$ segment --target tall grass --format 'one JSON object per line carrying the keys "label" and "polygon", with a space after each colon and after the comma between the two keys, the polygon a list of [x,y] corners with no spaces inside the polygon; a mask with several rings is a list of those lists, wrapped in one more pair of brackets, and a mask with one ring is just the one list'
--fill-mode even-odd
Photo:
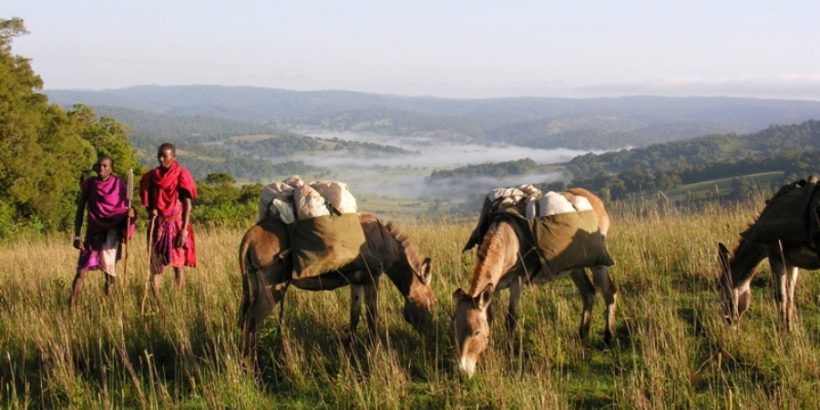
{"label": "tall grass", "polygon": [[801,319],[796,331],[786,335],[777,330],[769,267],[764,264],[753,282],[754,303],[738,329],[727,328],[722,322],[715,282],[717,277],[716,242],[735,243],[738,233],[750,222],[763,198],[727,208],[715,205],[684,213],[660,201],[612,207],[613,223],[608,244],[616,264],[611,271],[619,289],[618,332],[614,345],[603,345],[603,303],[597,304],[590,338],[582,340],[576,335],[582,303],[569,279],[527,288],[522,297],[522,313],[515,351],[509,352],[501,320],[493,325],[493,345],[483,357],[474,379],[461,379],[454,365],[450,326],[453,290],[468,285],[474,255],[459,252],[472,228],[472,221],[453,222],[443,218],[401,223],[423,255],[432,256],[437,266],[433,284],[438,300],[434,330],[427,336],[417,335],[401,318],[401,296],[386,278],[382,283],[379,303],[381,344],[367,344],[363,320],[355,342],[347,339],[349,295],[347,288],[331,292],[288,291],[283,329],[270,319],[260,337],[260,374],[245,371],[240,360],[241,333],[236,325],[241,286],[236,257],[241,230],[215,228],[198,232],[199,267],[187,271],[187,285],[181,292],[173,291],[171,273],[165,279],[164,312],[151,297],[147,315],[139,312],[146,271],[144,244],[135,241],[132,245],[128,279],[123,281],[121,264],[117,291],[109,300],[102,296],[102,273],[90,273],[78,306],[71,312],[67,305],[76,258],[68,237],[26,238],[0,246],[0,402],[5,407],[108,408],[112,407],[351,408],[496,408],[591,408],[812,407],[820,384],[820,274],[802,274],[796,295]]}

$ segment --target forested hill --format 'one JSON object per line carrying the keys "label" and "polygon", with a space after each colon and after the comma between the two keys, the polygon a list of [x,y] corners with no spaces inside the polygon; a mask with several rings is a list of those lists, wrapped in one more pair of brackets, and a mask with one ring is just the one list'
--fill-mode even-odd
{"label": "forested hill", "polygon": [[[294,161],[281,156],[302,152],[343,151],[353,154],[374,155],[397,155],[408,154],[406,150],[386,145],[311,137],[280,130],[268,125],[202,116],[174,116],[118,107],[102,106],[96,109],[99,114],[116,119],[130,128],[130,141],[137,149],[142,162],[148,165],[154,164],[154,149],[163,142],[172,141],[180,147],[180,156],[197,178],[203,178],[209,174],[217,172],[227,172],[236,177],[245,180],[266,180],[282,174],[314,172],[318,170],[299,161]],[[277,158],[276,163],[271,163],[270,158]]]}
{"label": "forested hill", "polygon": [[277,134],[282,132],[268,125],[204,116],[175,116],[153,112],[113,106],[96,106],[95,111],[101,115],[109,116],[129,125],[132,131],[131,136],[133,142],[138,145],[145,139],[201,142],[219,140],[233,136],[240,135]]}
{"label": "forested hill", "polygon": [[792,152],[803,152],[820,149],[820,121],[812,120],[794,125],[782,125],[772,126],[757,133],[739,136],[735,134],[711,135],[688,140],[652,145],[648,147],[610,152],[598,155],[592,153],[574,158],[568,163],[569,169],[576,177],[590,177],[601,172],[616,173],[633,168],[657,171],[671,169],[676,169],[720,162],[735,162],[749,158],[759,158]]}
{"label": "forested hill", "polygon": [[628,146],[645,146],[655,143],[696,137],[704,134],[753,132],[774,124],[798,123],[810,119],[820,119],[820,101],[802,101],[691,97],[681,98],[644,96],[613,98],[575,99],[561,98],[507,98],[466,100],[426,97],[409,97],[340,91],[296,91],[247,87],[196,86],[142,86],[122,89],[96,91],[46,90],[51,101],[67,106],[80,102],[95,107],[119,107],[161,114],[173,117],[208,117],[269,126],[278,129],[305,129],[331,131],[371,132],[392,135],[428,137],[483,143],[507,143],[540,148],[572,147],[577,148],[610,149]]}
{"label": "forested hill", "polygon": [[567,165],[567,170],[575,176],[573,184],[587,187],[612,198],[617,198],[631,193],[674,189],[681,185],[730,178],[738,179],[761,174],[776,174],[782,176],[770,181],[775,185],[804,178],[811,174],[820,173],[820,121],[811,120],[795,125],[773,126],[757,133],[739,136],[735,134],[706,136],[686,141],[653,145],[648,147],[607,153],[599,155],[588,154],[574,158]]}
{"label": "forested hill", "polygon": [[514,175],[520,175],[542,173],[551,169],[551,166],[547,166],[540,164],[529,158],[517,160],[497,163],[486,163],[471,165],[450,170],[433,170],[429,178],[430,181],[434,181],[453,178],[463,179],[467,179],[479,177],[492,177],[499,178]]}

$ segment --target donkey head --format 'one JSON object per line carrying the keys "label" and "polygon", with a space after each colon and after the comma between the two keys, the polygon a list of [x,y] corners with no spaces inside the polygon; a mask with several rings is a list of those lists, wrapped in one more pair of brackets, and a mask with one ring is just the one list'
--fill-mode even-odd
{"label": "donkey head", "polygon": [[432,277],[433,264],[430,258],[425,258],[423,262],[411,268],[414,272],[410,287],[408,296],[406,297],[403,312],[404,319],[418,332],[422,333],[428,329],[432,321],[432,312],[436,301],[435,296],[430,285]]}
{"label": "donkey head", "polygon": [[718,257],[721,268],[721,272],[719,280],[719,287],[721,295],[724,317],[728,324],[735,324],[739,321],[741,316],[749,309],[752,297],[750,287],[748,281],[744,283],[737,283],[731,267],[731,261],[728,248],[723,243],[719,243],[719,248]]}
{"label": "donkey head", "polygon": [[478,296],[472,297],[459,288],[454,294],[455,310],[453,320],[454,343],[458,357],[459,370],[471,378],[474,373],[480,356],[488,347],[490,340],[491,319],[489,310],[493,295],[493,285],[488,285]]}

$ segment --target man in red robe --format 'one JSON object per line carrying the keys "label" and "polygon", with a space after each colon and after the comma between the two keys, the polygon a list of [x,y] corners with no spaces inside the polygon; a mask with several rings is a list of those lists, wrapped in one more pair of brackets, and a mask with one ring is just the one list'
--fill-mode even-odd
{"label": "man in red robe", "polygon": [[169,143],[164,143],[159,147],[157,155],[159,166],[144,174],[140,183],[140,197],[151,219],[148,233],[151,256],[151,282],[154,293],[158,292],[160,284],[160,275],[167,264],[174,268],[176,288],[180,289],[184,283],[183,266],[196,267],[196,254],[194,233],[190,223],[190,216],[192,208],[192,202],[197,196],[196,184],[191,174],[175,160],[175,146]]}
{"label": "man in red robe", "polygon": [[[113,161],[110,156],[100,155],[94,169],[98,175],[87,179],[82,182],[80,195],[76,213],[73,246],[80,250],[80,254],[69,303],[72,307],[77,300],[88,270],[101,269],[105,276],[104,290],[107,297],[110,293],[110,288],[114,284],[116,275],[115,266],[121,255],[121,244],[125,232],[130,239],[134,231],[134,211],[129,208],[126,183],[113,174]],[[80,235],[86,208],[88,222],[84,239]]]}

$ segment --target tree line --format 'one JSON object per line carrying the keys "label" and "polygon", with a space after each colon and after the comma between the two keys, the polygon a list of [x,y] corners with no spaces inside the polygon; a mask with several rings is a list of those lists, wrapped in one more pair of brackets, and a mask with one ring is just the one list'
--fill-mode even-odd
{"label": "tree line", "polygon": [[141,169],[126,135],[126,127],[109,117],[98,117],[89,107],[78,105],[67,111],[55,104],[50,104],[46,96],[40,92],[44,82],[32,69],[28,59],[12,53],[11,45],[14,39],[27,33],[22,18],[0,19],[0,165],[0,235],[9,236],[19,225],[26,225],[38,230],[66,229],[72,222],[81,179],[90,173],[98,155],[107,154],[113,158],[120,173],[130,168]]}
{"label": "tree line", "polygon": [[503,177],[513,175],[522,175],[538,173],[544,171],[544,166],[537,163],[533,160],[529,158],[524,159],[494,163],[485,163],[461,167],[449,170],[433,170],[429,176],[429,180],[434,181],[451,178],[463,178],[465,179],[479,177]]}
{"label": "tree line", "polygon": [[[73,225],[81,181],[93,175],[93,167],[99,155],[106,154],[114,160],[114,173],[123,178],[130,168],[134,171],[137,181],[149,169],[138,161],[138,154],[155,161],[156,148],[162,141],[155,138],[145,138],[143,147],[135,148],[129,140],[127,126],[108,116],[99,116],[88,106],[76,105],[69,109],[50,103],[42,91],[43,81],[33,70],[27,58],[13,54],[11,45],[14,39],[28,33],[21,18],[0,19],[0,238],[12,238],[26,232],[38,233],[69,230]],[[213,168],[201,165],[208,160],[192,152],[185,153],[186,146],[181,147],[184,165],[200,176],[200,196],[194,206],[194,216],[199,223],[244,226],[254,221],[257,200],[263,185],[254,184],[238,187],[232,173],[243,175],[250,171],[258,175],[286,174],[296,169],[307,170],[307,165],[301,168],[293,164],[275,165],[268,161],[241,161],[225,150],[217,147],[200,146],[198,153],[221,158],[224,171],[203,174]],[[250,162],[256,167],[247,167]]]}
{"label": "tree line", "polygon": [[618,151],[597,155],[591,153],[571,159],[566,168],[575,176],[571,184],[592,189],[611,199],[624,198],[631,194],[669,190],[687,184],[725,178],[739,178],[753,174],[772,172],[783,172],[782,183],[805,178],[810,174],[820,172],[817,160],[820,156],[820,121],[810,120],[800,124],[772,126],[758,133],[742,136],[731,134],[700,137],[692,140],[653,145],[645,148]]}

